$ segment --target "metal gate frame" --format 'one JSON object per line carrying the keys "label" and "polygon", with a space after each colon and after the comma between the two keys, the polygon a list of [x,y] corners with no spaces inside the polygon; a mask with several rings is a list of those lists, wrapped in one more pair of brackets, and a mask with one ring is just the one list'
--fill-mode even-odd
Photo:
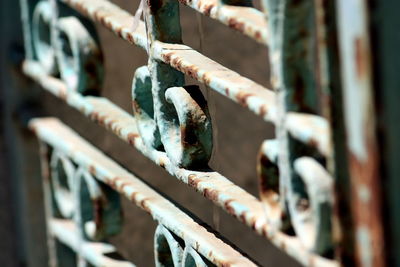
{"label": "metal gate frame", "polygon": [[[396,123],[400,115],[396,110],[399,80],[395,67],[398,63],[396,49],[398,44],[396,10],[399,5],[392,1],[337,0],[331,1],[288,1],[289,8],[283,10],[278,1],[266,1],[270,10],[275,10],[270,15],[269,34],[278,36],[285,31],[282,39],[276,38],[269,44],[272,56],[275,89],[281,102],[276,111],[271,108],[272,102],[263,102],[268,96],[257,98],[256,83],[244,90],[235,84],[225,83],[222,76],[209,76],[191,67],[192,62],[181,62],[190,51],[178,50],[184,46],[156,43],[150,52],[151,56],[207,84],[228,97],[278,125],[279,147],[284,151],[298,151],[299,147],[288,137],[288,133],[298,139],[305,136],[299,125],[315,122],[308,117],[290,116],[288,125],[282,126],[286,122],[280,121],[279,112],[300,112],[315,113],[315,100],[310,88],[306,86],[301,100],[291,101],[298,96],[289,90],[298,86],[295,72],[286,72],[289,67],[299,71],[298,65],[306,59],[300,57],[303,47],[294,48],[290,41],[304,33],[304,28],[298,31],[292,26],[298,24],[307,25],[307,18],[294,16],[283,24],[281,16],[283,11],[289,17],[302,8],[305,15],[310,5],[316,5],[315,17],[320,27],[309,29],[317,38],[317,56],[318,85],[325,108],[321,112],[332,128],[333,154],[330,153],[330,140],[321,139],[319,134],[302,141],[315,147],[326,159],[328,169],[335,177],[336,204],[334,208],[333,230],[337,259],[342,265],[379,266],[399,264],[398,250],[400,217],[395,214],[400,202],[396,193],[399,183],[395,177],[400,171],[396,160],[400,147],[397,137],[400,131]],[[29,119],[40,113],[40,102],[19,68],[23,63],[23,72],[76,108],[84,109],[91,105],[101,107],[98,112],[85,112],[89,118],[105,126],[131,144],[137,146],[137,136],[120,130],[129,128],[129,123],[113,125],[110,111],[116,111],[115,106],[103,100],[80,98],[79,94],[66,94],[62,86],[41,73],[33,62],[22,61],[22,34],[19,30],[19,5],[14,1],[1,1],[3,35],[1,60],[2,108],[2,155],[7,175],[1,176],[7,196],[2,203],[10,213],[2,215],[7,229],[14,229],[3,234],[10,240],[5,248],[21,262],[33,266],[44,266],[47,256],[44,249],[36,244],[44,244],[44,216],[33,203],[41,200],[41,193],[37,185],[41,183],[38,164],[27,164],[34,161],[37,154],[34,137],[25,130]],[[216,16],[211,5],[201,5],[201,1],[180,1],[252,37],[261,43],[268,39],[263,29],[252,28],[252,20],[234,21],[240,15],[221,12]],[[125,14],[118,11],[112,19],[88,9],[84,4],[92,1],[67,0],[69,5],[114,31],[121,37],[148,50],[148,41],[139,35],[131,34],[118,27],[118,22]],[[152,159],[192,186],[197,186],[197,177],[175,170],[174,165],[189,166],[193,163],[184,156],[173,159],[171,167],[166,163],[169,159],[158,157]],[[204,195],[262,234],[269,235],[252,219],[253,214],[240,216],[233,206],[228,206],[209,192],[214,188],[197,187]],[[287,251],[305,265],[324,264],[322,259],[294,246]],[[164,24],[155,24],[154,35],[157,40],[179,42],[179,33],[166,37],[158,34],[162,27],[177,24],[170,18]],[[279,155],[281,179],[289,179],[290,173],[285,173],[293,159],[288,155]],[[258,204],[249,197],[248,207],[253,208]],[[271,142],[262,146],[270,153]],[[277,244],[291,244],[278,238]],[[299,256],[299,251],[311,256]],[[24,48],[29,59],[29,49]],[[153,62],[155,68],[163,68]],[[276,90],[283,86],[286,90]],[[252,82],[242,80],[243,84]],[[117,116],[126,116],[117,112]]]}

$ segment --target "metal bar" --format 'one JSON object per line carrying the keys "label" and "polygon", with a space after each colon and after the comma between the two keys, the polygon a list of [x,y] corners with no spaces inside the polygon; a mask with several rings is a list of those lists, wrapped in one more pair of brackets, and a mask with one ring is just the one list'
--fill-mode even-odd
{"label": "metal bar", "polygon": [[[369,23],[368,4],[363,1],[353,1],[337,0],[340,53],[342,64],[342,74],[344,117],[346,127],[347,143],[348,165],[352,198],[351,203],[354,222],[355,236],[355,249],[356,263],[360,266],[385,266],[385,244],[383,228],[381,180],[380,171],[380,156],[378,142],[376,134],[376,114],[374,106],[374,93],[372,83],[373,74],[372,70],[371,51],[369,33]],[[348,27],[349,23],[353,27]]]}
{"label": "metal bar", "polygon": [[275,245],[284,250],[290,255],[306,265],[312,263],[316,266],[336,266],[337,262],[330,260],[324,258],[306,250],[297,239],[284,234],[280,232],[271,231],[270,227],[266,221],[264,210],[262,204],[259,200],[231,182],[226,178],[220,174],[211,170],[204,172],[186,170],[172,165],[169,159],[162,153],[155,151],[148,151],[145,147],[136,128],[136,123],[133,117],[110,102],[106,99],[98,97],[82,96],[74,92],[68,91],[66,85],[60,80],[44,74],[39,64],[34,62],[25,61],[23,68],[25,73],[30,77],[37,81],[42,87],[54,95],[60,98],[92,120],[111,131],[124,141],[135,147],[142,153],[158,165],[164,168],[172,175],[181,181],[187,184],[243,223],[250,227],[259,234],[266,237],[274,243]]}
{"label": "metal bar", "polygon": [[220,0],[179,0],[179,2],[192,8],[202,14],[217,20],[235,30],[240,32],[262,44],[267,45],[268,39],[267,23],[265,19],[265,15],[260,11],[252,7],[238,6],[222,4]]}
{"label": "metal bar", "polygon": [[[205,84],[216,91],[257,114],[269,122],[276,123],[277,113],[275,99],[275,93],[268,89],[248,79],[208,58],[189,47],[181,44],[170,44],[154,41],[153,56],[158,60],[167,64],[200,82]],[[147,49],[148,41],[146,36],[144,23],[140,22],[136,30],[132,32],[132,25],[133,17],[132,15],[106,0],[63,0],[69,5],[95,21],[99,22],[115,33],[121,38],[144,49]],[[320,141],[320,138],[324,139],[329,138],[330,129],[324,118],[314,120],[315,116],[308,119],[306,124],[310,129],[300,136],[305,137],[304,141],[311,146],[314,146],[323,154],[329,153],[330,149],[327,141]],[[298,127],[297,120],[295,124],[288,124],[288,131]],[[309,115],[305,114],[301,116],[306,119]]]}
{"label": "metal bar", "polygon": [[[26,20],[32,15],[32,6],[22,6],[24,1],[0,1],[0,32],[5,35],[0,39],[0,68],[1,72],[0,79],[0,125],[0,135],[4,142],[5,154],[0,150],[0,157],[6,156],[0,159],[6,166],[1,170],[7,173],[0,180],[7,180],[2,186],[1,198],[2,214],[0,214],[1,236],[0,246],[1,251],[0,262],[5,266],[12,266],[13,261],[16,265],[24,265],[32,267],[40,267],[45,265],[47,261],[46,241],[44,225],[45,221],[42,207],[37,205],[42,199],[40,171],[38,162],[36,141],[33,135],[26,132],[25,125],[27,117],[43,112],[40,106],[35,84],[28,82],[19,70],[24,56],[32,59],[31,40],[24,40],[22,34],[24,30],[29,30],[29,26],[25,27],[18,18],[23,13]],[[24,52],[24,41],[26,41],[26,49]],[[5,208],[4,205],[10,205],[10,208]],[[37,1],[32,0],[32,5]],[[7,238],[12,235],[11,239]]]}
{"label": "metal bar", "polygon": [[[207,85],[211,88],[224,95],[245,107],[247,107],[254,112],[269,121],[273,121],[275,114],[274,107],[275,105],[273,92],[258,84],[215,62],[187,46],[179,44],[169,44],[156,41],[153,45],[154,49],[153,56],[158,60],[170,65],[176,69]],[[133,16],[106,0],[64,0],[68,5],[97,22],[99,22],[123,39],[146,49],[148,40],[146,36],[144,23],[140,22],[136,30],[132,32],[132,27]]]}
{"label": "metal bar", "polygon": [[216,265],[222,266],[226,265],[233,266],[256,266],[251,261],[216,237],[213,233],[201,226],[171,203],[132,174],[128,172],[106,156],[96,148],[81,138],[70,129],[54,118],[48,118],[44,119],[35,119],[30,122],[30,127],[40,139],[54,148],[64,153],[82,168],[91,173],[94,177],[110,186],[121,194],[125,196],[132,202],[145,211],[152,215],[153,218],[181,238],[193,248]]}
{"label": "metal bar", "polygon": [[400,194],[398,194],[399,185],[400,165],[398,161],[400,150],[400,128],[398,123],[400,120],[400,115],[398,101],[400,98],[400,82],[398,72],[400,62],[399,57],[398,49],[400,41],[397,34],[400,20],[396,11],[400,8],[400,1],[373,1],[369,6],[369,19],[371,27],[370,37],[371,43],[372,67],[374,76],[373,87],[376,116],[378,128],[379,145],[381,160],[380,177],[379,181],[382,187],[383,206],[381,208],[383,212],[382,217],[384,222],[386,262],[387,266],[400,266],[400,258],[398,252],[400,249],[400,218],[399,214],[400,206]]}

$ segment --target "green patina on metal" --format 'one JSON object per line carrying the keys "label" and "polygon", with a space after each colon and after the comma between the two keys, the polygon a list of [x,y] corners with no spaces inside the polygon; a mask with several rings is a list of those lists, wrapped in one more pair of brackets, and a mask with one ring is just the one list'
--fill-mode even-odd
{"label": "green patina on metal", "polygon": [[[304,265],[331,266],[356,263],[360,266],[385,266],[379,176],[378,137],[375,131],[377,119],[373,110],[370,45],[367,29],[366,5],[357,0],[331,2],[319,0],[263,0],[263,11],[254,9],[253,1],[183,0],[141,1],[143,21],[134,20],[132,15],[107,0],[85,0],[41,1],[21,0],[26,56],[22,70],[44,88],[133,146],[178,179],[192,187],[259,234],[267,238]],[[159,223],[154,240],[156,266],[172,265],[177,266],[252,266],[253,262],[200,226],[184,213],[67,130],[59,122],[40,120],[30,123],[42,142],[45,185],[52,262],[54,266],[62,259],[58,241],[71,248],[78,256],[76,261],[74,253],[61,252],[74,264],[88,263],[101,266],[132,266],[130,262],[111,259],[104,254],[116,249],[103,241],[120,231],[122,223],[119,195],[123,194],[153,216]],[[256,198],[220,174],[208,168],[213,145],[211,120],[206,101],[198,86],[185,85],[186,74],[255,113],[276,126],[276,139],[264,141],[260,150],[257,167],[260,184],[260,199]],[[269,47],[273,89],[268,89],[217,63],[182,43],[179,3],[187,5],[201,13],[215,19]],[[146,50],[149,56],[148,65],[136,69],[132,84],[133,117],[99,95],[104,77],[102,52],[94,27],[87,18],[99,22],[125,40]],[[352,212],[349,220],[343,212],[336,211],[342,207]],[[372,242],[379,243],[379,249],[373,250]],[[371,198],[377,204],[369,211]],[[353,18],[354,9],[363,11]],[[73,147],[74,142],[80,143],[83,147]],[[335,56],[338,52],[341,56],[341,63]],[[345,26],[354,21],[354,27]]]}

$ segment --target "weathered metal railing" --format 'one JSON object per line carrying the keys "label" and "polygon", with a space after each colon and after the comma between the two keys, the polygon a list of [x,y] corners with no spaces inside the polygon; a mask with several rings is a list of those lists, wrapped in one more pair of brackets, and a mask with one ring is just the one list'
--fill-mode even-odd
{"label": "weathered metal railing", "polygon": [[[26,58],[23,64],[23,72],[51,93],[133,146],[180,181],[192,187],[214,203],[305,265],[316,266],[335,266],[352,262],[352,242],[343,231],[348,225],[338,209],[347,204],[340,177],[334,180],[335,168],[351,165],[338,161],[340,142],[336,142],[343,128],[331,129],[331,125],[341,125],[331,118],[337,115],[336,103],[332,104],[337,67],[327,46],[335,40],[337,32],[329,1],[284,1],[264,0],[264,13],[252,7],[251,1],[181,0],[143,1],[143,21],[134,21],[134,16],[107,0],[20,0],[24,26]],[[60,259],[80,265],[86,262],[96,266],[132,266],[127,262],[107,256],[116,250],[111,245],[98,242],[116,233],[121,226],[119,192],[151,215],[159,224],[155,234],[155,265],[194,266],[250,266],[256,264],[221,240],[211,230],[202,226],[131,174],[109,159],[55,119],[35,119],[29,124],[41,141],[42,166],[46,197],[51,264],[55,266]],[[184,74],[191,77],[255,113],[276,126],[276,139],[264,141],[260,150],[258,168],[260,183],[260,198],[255,197],[208,167],[212,149],[212,125],[206,102],[197,86],[185,86]],[[269,47],[273,89],[269,89],[221,65],[182,43],[178,3],[184,4],[233,28]],[[99,96],[103,77],[102,55],[94,29],[87,18],[100,23],[121,38],[144,49],[149,55],[148,65],[137,69],[133,78],[132,91],[133,116],[129,114],[108,100]],[[378,208],[354,217],[357,230],[356,259],[364,265],[382,266],[381,251],[370,249],[373,241],[383,248],[382,233]],[[363,126],[364,113],[346,121],[351,151],[364,153],[361,134],[355,125]],[[353,35],[362,34],[364,20],[361,15],[356,33],[342,29],[341,45],[346,52]],[[359,205],[363,205],[362,198],[380,199],[371,191],[380,192],[375,180],[365,183]],[[369,61],[360,67],[348,62],[348,74],[355,69],[367,73]],[[344,23],[348,20],[344,1],[337,1]],[[71,248],[78,256],[67,257],[59,242]],[[345,86],[359,85],[352,76],[345,79]],[[368,49],[366,40],[360,40],[361,49]],[[342,60],[349,60],[357,51],[351,51]]]}

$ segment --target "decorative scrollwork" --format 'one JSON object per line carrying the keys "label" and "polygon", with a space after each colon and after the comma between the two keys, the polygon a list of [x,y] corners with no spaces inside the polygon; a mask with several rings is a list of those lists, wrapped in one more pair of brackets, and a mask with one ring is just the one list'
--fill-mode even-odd
{"label": "decorative scrollwork", "polygon": [[283,185],[280,181],[279,176],[279,169],[277,163],[279,150],[277,140],[265,140],[262,145],[258,157],[257,172],[258,172],[260,187],[260,197],[264,204],[266,212],[266,218],[274,230],[279,230],[286,231],[290,229],[290,221],[285,203],[286,195],[280,192],[284,192]]}
{"label": "decorative scrollwork", "polygon": [[92,29],[89,25],[82,22],[76,16],[71,16],[70,12],[63,13],[61,17],[54,18],[56,13],[49,1],[41,0],[35,7],[32,17],[32,30],[31,35],[35,57],[40,63],[44,71],[48,74],[55,75],[59,74],[66,84],[69,90],[77,91],[84,95],[98,95],[103,81],[104,72],[103,67],[103,56],[97,41],[97,37]]}
{"label": "decorative scrollwork", "polygon": [[56,55],[61,77],[66,82],[68,89],[77,91],[85,95],[90,94],[98,95],[98,91],[103,79],[103,75],[102,54],[95,40],[81,22],[75,17],[67,17],[61,18],[57,21],[56,28],[56,35],[54,47],[56,48]]}
{"label": "decorative scrollwork", "polygon": [[170,160],[177,166],[185,167],[204,166],[210,158],[212,150],[212,129],[210,116],[208,112],[207,103],[198,87],[199,86],[171,87],[165,90],[165,94],[152,87],[150,74],[148,68],[145,66],[138,69],[135,73],[132,88],[132,98],[133,108],[139,132],[146,146],[150,149],[160,149],[164,148]]}
{"label": "decorative scrollwork", "polygon": [[73,194],[73,178],[75,171],[75,167],[71,161],[61,153],[55,150],[52,155],[50,164],[51,166],[51,178],[53,193],[54,198],[57,210],[63,218],[72,218],[75,208],[75,200]]}
{"label": "decorative scrollwork", "polygon": [[332,229],[331,216],[333,201],[333,182],[331,177],[324,167],[314,159],[310,157],[303,157],[299,158],[294,161],[294,174],[297,180],[291,180],[289,184],[285,186],[279,178],[279,169],[277,164],[279,151],[278,148],[277,140],[268,140],[263,143],[260,151],[258,164],[257,168],[260,182],[260,197],[265,206],[266,217],[273,227],[275,231],[280,230],[288,233],[292,228],[304,246],[309,250],[321,254],[329,252],[332,248]]}
{"label": "decorative scrollwork", "polygon": [[57,70],[57,66],[56,61],[54,47],[52,46],[51,27],[52,9],[50,3],[47,1],[40,1],[36,6],[33,13],[32,22],[32,35],[33,43],[35,54],[37,59],[41,64],[46,73],[51,74],[55,74]]}
{"label": "decorative scrollwork", "polygon": [[110,236],[117,234],[120,230],[122,222],[119,194],[106,186],[102,185],[92,177],[92,175],[80,167],[76,168],[71,160],[58,151],[54,151],[51,158],[51,181],[56,208],[62,218],[74,219],[79,226],[81,232],[86,239],[93,240],[102,240]]}
{"label": "decorative scrollwork", "polygon": [[143,141],[147,148],[152,149],[161,150],[162,148],[160,133],[155,120],[153,99],[152,95],[152,91],[151,79],[149,71],[147,66],[142,66],[135,71],[132,87],[132,105],[135,118],[137,122],[138,130]]}
{"label": "decorative scrollwork", "polygon": [[189,245],[185,244],[183,240],[176,236],[165,227],[159,224],[155,232],[154,243],[155,259],[155,263],[156,267],[162,266],[189,267],[210,267],[215,265],[208,260],[202,256],[193,248]]}
{"label": "decorative scrollwork", "polygon": [[118,194],[114,191],[105,186],[103,186],[93,178],[91,174],[86,171],[82,168],[79,168],[75,174],[75,180],[77,184],[76,189],[76,197],[78,200],[78,207],[79,215],[77,220],[80,225],[84,237],[90,240],[102,240],[110,236],[117,234],[120,230],[122,222],[121,213],[121,208]]}
{"label": "decorative scrollwork", "polygon": [[171,232],[161,225],[158,226],[155,232],[154,241],[155,265],[156,267],[169,266],[181,266],[183,254],[182,242],[178,242],[179,238],[174,236]]}
{"label": "decorative scrollwork", "polygon": [[295,160],[294,165],[294,169],[304,183],[306,188],[310,205],[305,209],[297,209],[296,213],[293,217],[293,223],[300,239],[307,248],[321,254],[332,248],[331,223],[331,217],[333,201],[333,182],[332,178],[326,170],[315,159],[307,157],[302,157]]}

